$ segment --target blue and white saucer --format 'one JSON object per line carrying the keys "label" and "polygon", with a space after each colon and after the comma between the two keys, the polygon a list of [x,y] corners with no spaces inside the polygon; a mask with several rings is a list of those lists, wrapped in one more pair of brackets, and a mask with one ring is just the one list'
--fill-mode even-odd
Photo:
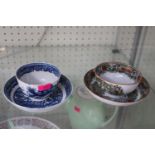
{"label": "blue and white saucer", "polygon": [[63,75],[62,75],[59,82],[58,83],[58,87],[54,90],[51,93],[48,97],[43,100],[33,99],[25,95],[21,89],[18,85],[17,81],[15,76],[8,80],[5,85],[4,88],[4,95],[5,97],[11,104],[20,109],[29,112],[46,112],[52,110],[57,107],[63,104],[68,98],[72,93],[72,89],[73,91],[72,85],[69,79]]}

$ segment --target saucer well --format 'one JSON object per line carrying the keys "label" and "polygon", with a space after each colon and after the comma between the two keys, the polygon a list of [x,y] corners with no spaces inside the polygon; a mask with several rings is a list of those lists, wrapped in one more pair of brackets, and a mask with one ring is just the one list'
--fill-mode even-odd
{"label": "saucer well", "polygon": [[142,79],[140,83],[136,89],[132,92],[128,94],[120,95],[113,95],[108,92],[101,89],[98,85],[95,79],[95,74],[93,70],[91,70],[87,72],[84,77],[84,83],[87,89],[92,96],[98,100],[107,104],[113,105],[116,106],[127,106],[135,104],[140,102],[148,95],[150,91],[150,87],[148,83],[144,77]]}
{"label": "saucer well", "polygon": [[58,85],[55,90],[51,92],[51,93],[48,97],[43,100],[36,100],[31,98],[24,94],[20,87],[19,87],[15,76],[8,80],[5,85],[4,88],[4,95],[5,97],[11,104],[20,109],[29,112],[46,112],[52,110],[57,107],[63,104],[68,98],[72,93],[72,85],[69,79],[63,75],[61,75],[60,82],[59,80]]}
{"label": "saucer well", "polygon": [[29,116],[25,117],[21,116],[23,117],[16,117],[8,119],[5,121],[0,122],[0,129],[57,129],[60,128],[51,122],[47,120],[37,117],[31,117]]}

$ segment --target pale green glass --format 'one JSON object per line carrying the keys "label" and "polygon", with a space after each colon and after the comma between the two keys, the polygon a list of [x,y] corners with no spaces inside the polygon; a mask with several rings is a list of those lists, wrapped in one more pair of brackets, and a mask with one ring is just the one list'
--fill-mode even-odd
{"label": "pale green glass", "polygon": [[116,114],[116,112],[117,108],[113,108],[113,113],[111,118],[111,115],[109,119],[107,115],[107,110],[106,105],[92,98],[90,99],[81,98],[80,96],[75,93],[73,93],[75,94],[71,97],[69,102],[65,104],[68,112],[68,114],[72,128],[83,129],[88,129],[101,128],[105,126],[108,122],[112,120],[112,117]]}
{"label": "pale green glass", "polygon": [[[71,122],[71,126],[74,128],[98,128],[100,125],[105,119],[105,115],[104,108],[100,103],[96,103],[96,104],[91,101],[77,101],[77,100],[73,98],[71,102],[67,104],[69,116]],[[78,112],[74,109],[77,107],[81,108],[80,109],[80,112]]]}

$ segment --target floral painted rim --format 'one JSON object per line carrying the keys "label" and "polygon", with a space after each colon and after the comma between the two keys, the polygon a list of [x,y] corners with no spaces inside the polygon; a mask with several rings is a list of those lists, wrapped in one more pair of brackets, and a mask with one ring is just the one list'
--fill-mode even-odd
{"label": "floral painted rim", "polygon": [[[57,76],[57,80],[55,82],[59,81],[60,77],[61,77],[61,73],[59,69],[57,69],[59,68],[51,64],[44,62],[33,62],[35,63],[31,63],[25,64],[19,67],[16,72],[16,79],[17,79],[23,83],[27,85],[39,86],[37,85],[39,84],[29,84],[22,80],[21,79],[18,75],[18,71],[19,72],[21,68],[32,65],[36,65],[34,64],[39,65],[47,65],[54,68],[58,71],[59,76]],[[47,82],[46,82],[41,85],[47,84]]]}
{"label": "floral painted rim", "polygon": [[[99,80],[107,82],[108,84],[119,85],[131,85],[135,84],[140,83],[142,79],[142,75],[140,71],[139,71],[135,68],[130,65],[124,64],[126,63],[118,62],[105,62],[103,63],[102,63],[96,66],[93,70],[95,74],[96,78],[100,79]],[[134,83],[125,84],[123,83],[119,83],[111,82],[105,79],[100,77],[100,75],[98,75],[97,71],[96,73],[96,70],[98,67],[106,65],[107,64],[116,64],[125,65],[127,69],[134,70],[139,74],[138,77]]]}
{"label": "floral painted rim", "polygon": [[[92,70],[90,70],[85,74],[84,79],[84,83],[86,88],[89,92],[91,95],[95,96],[95,98],[102,102],[103,102],[102,100],[104,99],[104,103],[105,103],[116,106],[126,106],[141,102],[142,101],[143,101],[145,97],[147,97],[150,92],[150,86],[146,79],[143,77],[141,78],[147,83],[148,87],[147,92],[145,94],[142,98],[136,101],[129,101],[125,102],[123,101],[124,102],[109,100],[111,99],[102,96],[102,97],[96,93],[91,90],[88,85],[89,85],[87,81],[88,75],[89,74],[92,72],[94,74],[93,68]],[[114,103],[109,103],[112,102]]]}

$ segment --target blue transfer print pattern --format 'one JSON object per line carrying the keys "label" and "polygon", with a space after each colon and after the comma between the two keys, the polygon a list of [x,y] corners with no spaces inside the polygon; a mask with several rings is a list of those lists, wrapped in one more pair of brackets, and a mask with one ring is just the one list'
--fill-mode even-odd
{"label": "blue transfer print pattern", "polygon": [[54,91],[52,91],[50,95],[45,99],[40,101],[35,101],[28,97],[22,92],[20,88],[18,88],[15,92],[13,98],[16,104],[17,102],[17,104],[25,107],[36,108],[43,108],[53,105],[55,105],[61,102],[63,95],[62,90],[59,88],[58,88]]}
{"label": "blue transfer print pattern", "polygon": [[52,88],[48,90],[40,91],[34,90],[36,89],[28,88],[28,91],[26,93],[28,94],[26,95],[35,99],[40,99],[46,97],[47,95],[48,94],[53,91],[55,91],[56,88],[57,90],[57,86],[52,86]]}
{"label": "blue transfer print pattern", "polygon": [[59,84],[60,83],[63,85],[66,92],[66,95],[69,96],[71,94],[72,90],[72,86],[70,81],[63,75],[62,75],[60,79],[60,80]]}
{"label": "blue transfer print pattern", "polygon": [[71,94],[72,90],[72,86],[69,80],[63,75],[62,75],[59,82],[57,87],[51,93],[48,97],[43,100],[37,101],[35,99],[35,101],[30,98],[22,92],[21,88],[18,87],[15,91],[13,95],[13,100],[15,101],[12,101],[11,97],[11,93],[15,86],[16,87],[18,85],[17,81],[15,77],[12,77],[6,84],[4,88],[4,93],[9,100],[16,103],[17,104],[21,106],[27,107],[30,108],[44,108],[55,105],[61,103],[62,99],[64,94],[63,94],[61,86],[62,88],[63,86],[66,92],[66,100]]}
{"label": "blue transfer print pattern", "polygon": [[55,74],[55,76],[60,77],[60,73],[61,74],[57,67],[54,66],[49,64],[43,63],[30,63],[32,64],[28,64],[23,66],[17,70],[17,77],[20,79],[24,74],[29,73],[35,71],[42,71],[49,72]]}

